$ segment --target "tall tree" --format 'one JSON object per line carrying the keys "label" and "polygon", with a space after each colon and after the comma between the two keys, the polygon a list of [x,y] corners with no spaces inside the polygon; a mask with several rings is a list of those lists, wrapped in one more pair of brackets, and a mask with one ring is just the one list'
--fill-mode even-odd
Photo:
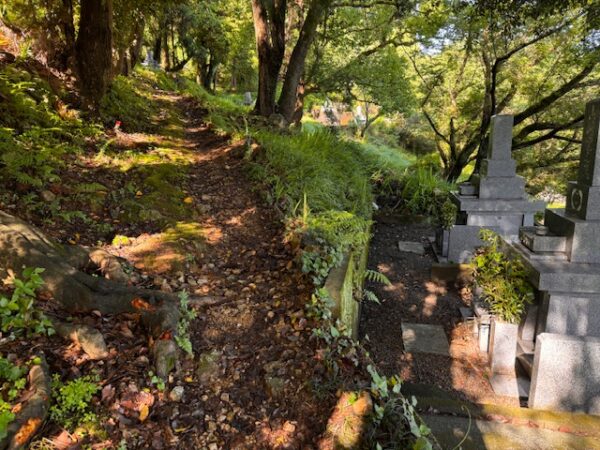
{"label": "tall tree", "polygon": [[79,85],[85,108],[93,111],[97,110],[100,99],[108,89],[112,74],[112,45],[113,41],[112,20],[112,0],[81,0],[79,27],[76,45],[76,60]]}
{"label": "tall tree", "polygon": [[252,0],[252,8],[258,57],[258,92],[254,112],[259,115],[268,116],[275,112],[275,104],[277,84],[285,52],[285,36],[287,4],[287,0]]}

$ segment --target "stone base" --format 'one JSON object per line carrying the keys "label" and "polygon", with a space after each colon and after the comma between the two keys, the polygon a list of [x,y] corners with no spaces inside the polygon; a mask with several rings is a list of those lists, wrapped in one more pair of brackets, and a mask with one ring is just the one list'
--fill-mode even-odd
{"label": "stone base", "polygon": [[545,211],[545,225],[548,226],[552,234],[567,237],[566,244],[566,253],[570,261],[574,263],[589,263],[600,264],[600,253],[597,248],[600,248],[600,221],[587,221],[567,214],[564,209],[554,209]]}
{"label": "stone base", "polygon": [[536,229],[533,227],[522,227],[519,232],[519,238],[521,242],[533,252],[537,253],[560,252],[565,252],[567,239],[565,236],[547,235],[542,236],[536,234]]}
{"label": "stone base", "polygon": [[545,292],[542,301],[542,311],[540,327],[540,332],[578,336],[589,336],[600,337],[600,295],[589,294],[549,293]]}
{"label": "stone base", "polygon": [[516,177],[516,162],[514,159],[504,160],[499,160],[483,159],[482,164],[480,172],[482,176],[487,177]]}
{"label": "stone base", "polygon": [[566,336],[557,334],[543,333],[537,337],[529,401],[529,407],[541,409],[551,409],[600,415],[600,339],[591,337],[580,337]]}

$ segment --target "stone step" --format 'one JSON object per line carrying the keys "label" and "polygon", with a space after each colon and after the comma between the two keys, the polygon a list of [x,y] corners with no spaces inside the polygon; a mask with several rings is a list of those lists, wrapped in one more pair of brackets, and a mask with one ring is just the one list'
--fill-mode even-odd
{"label": "stone step", "polygon": [[517,360],[521,367],[527,375],[530,379],[531,378],[533,369],[533,365],[534,355],[533,353],[521,353],[517,355]]}
{"label": "stone step", "polygon": [[522,227],[519,232],[519,238],[522,243],[534,253],[565,253],[567,249],[567,237],[552,234],[546,235],[537,235],[535,227]]}

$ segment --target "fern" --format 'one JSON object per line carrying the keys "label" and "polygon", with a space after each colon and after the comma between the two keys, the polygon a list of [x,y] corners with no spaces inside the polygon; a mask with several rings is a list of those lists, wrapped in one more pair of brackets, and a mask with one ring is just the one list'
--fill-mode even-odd
{"label": "fern", "polygon": [[365,289],[363,292],[364,298],[369,301],[373,302],[377,304],[381,304],[381,302],[376,294],[372,291]]}
{"label": "fern", "polygon": [[382,284],[388,286],[392,284],[390,281],[385,275],[378,271],[366,269],[364,276],[364,279],[370,281]]}

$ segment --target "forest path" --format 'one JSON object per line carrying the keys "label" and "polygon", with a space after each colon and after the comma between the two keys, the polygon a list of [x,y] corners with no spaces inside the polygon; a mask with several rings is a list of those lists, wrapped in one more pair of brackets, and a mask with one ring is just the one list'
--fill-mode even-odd
{"label": "forest path", "polygon": [[[196,359],[185,359],[175,381],[184,387],[183,402],[160,402],[153,415],[161,424],[160,431],[149,425],[153,435],[145,440],[157,448],[295,448],[314,441],[324,428],[331,405],[315,400],[311,385],[314,362],[314,348],[304,317],[304,306],[312,290],[302,274],[292,262],[293,256],[284,243],[284,229],[279,219],[253,188],[254,184],[248,178],[243,159],[243,148],[230,144],[227,137],[216,135],[203,121],[204,111],[192,101],[179,98],[178,107],[184,117],[185,133],[183,144],[190,151],[184,190],[189,196],[186,202],[197,207],[195,221],[202,231],[203,239],[187,249],[185,269],[160,274],[154,284],[168,285],[174,276],[192,294],[210,297],[225,303],[207,308],[199,304],[198,318],[189,327]],[[134,254],[138,244],[128,250]],[[159,247],[154,254],[164,254]]]}

